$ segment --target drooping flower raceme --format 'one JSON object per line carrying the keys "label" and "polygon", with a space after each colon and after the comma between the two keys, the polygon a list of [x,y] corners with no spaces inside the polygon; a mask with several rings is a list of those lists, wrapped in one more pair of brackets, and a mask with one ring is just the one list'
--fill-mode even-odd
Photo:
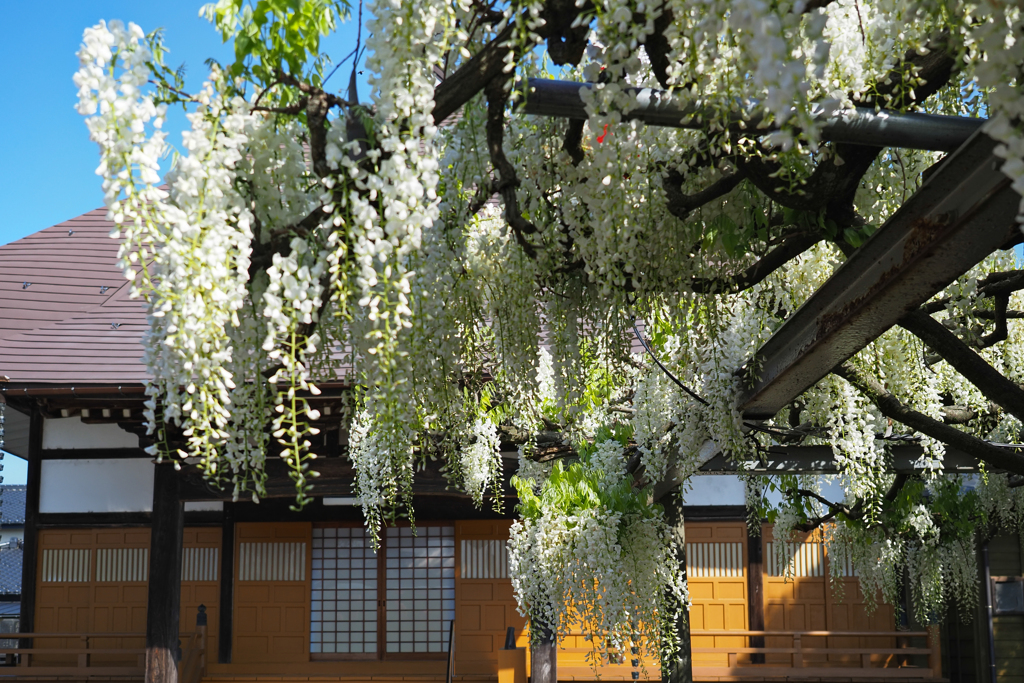
{"label": "drooping flower raceme", "polygon": [[689,601],[680,566],[675,562],[669,533],[660,509],[647,504],[646,492],[634,489],[626,476],[622,445],[611,439],[597,443],[583,461],[564,468],[559,461],[537,491],[533,480],[514,480],[519,491],[521,519],[513,525],[509,545],[513,587],[522,612],[530,618],[533,637],[540,638],[545,628],[558,635],[579,630],[592,638],[596,655],[606,654],[609,649],[643,648],[645,654],[672,635],[679,609]]}
{"label": "drooping flower raceme", "polygon": [[157,188],[159,157],[165,149],[164,135],[157,131],[148,136],[147,125],[158,129],[164,110],[141,90],[150,74],[146,63],[153,59],[140,27],[112,22],[109,28],[103,23],[87,31],[79,56],[82,67],[75,79],[80,88],[80,111],[87,115],[92,139],[100,145],[107,213],[125,236],[119,253],[122,268],[149,305],[150,329],[145,342],[147,366],[154,379],[148,386],[147,416],[151,434],[165,421],[183,425],[189,442],[188,454],[200,457],[205,468],[215,473],[220,447],[226,440],[234,378],[227,367],[232,354],[231,327],[239,327],[238,313],[246,301],[252,217],[234,186],[234,169],[242,155],[253,120],[242,98],[224,98],[223,76],[217,68],[196,99],[196,110],[188,115],[192,129],[183,133],[183,151],[167,178],[168,191]]}

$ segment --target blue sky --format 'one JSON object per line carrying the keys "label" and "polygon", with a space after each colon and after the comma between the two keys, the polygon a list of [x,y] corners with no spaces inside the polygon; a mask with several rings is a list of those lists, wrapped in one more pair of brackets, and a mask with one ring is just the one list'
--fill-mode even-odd
{"label": "blue sky", "polygon": [[[209,23],[197,15],[203,2],[131,2],[115,0],[56,0],[52,2],[7,2],[4,7],[4,20],[0,27],[0,63],[6,64],[4,106],[0,108],[0,130],[5,131],[0,148],[0,204],[4,209],[0,223],[0,244],[5,244],[103,205],[99,177],[94,174],[98,161],[96,146],[90,141],[82,118],[74,109],[77,98],[72,78],[79,65],[76,55],[84,29],[101,19],[133,21],[148,32],[162,26],[165,44],[170,49],[166,62],[175,67],[186,64],[186,90],[197,91],[207,74],[206,59],[212,57],[225,64],[231,60],[232,52]],[[341,60],[355,46],[356,26],[353,20],[323,42],[325,53]],[[25,464],[21,459],[7,454],[3,482],[10,484],[25,483]],[[170,143],[179,146],[185,120],[178,109],[166,123]],[[341,90],[348,84],[348,66],[340,68],[328,85]],[[365,100],[368,94],[364,83],[359,95]]]}
{"label": "blue sky", "polygon": [[[94,172],[98,162],[96,146],[90,142],[82,117],[75,111],[76,89],[71,80],[78,67],[77,53],[83,30],[100,19],[134,21],[147,32],[163,26],[165,43],[171,51],[166,60],[171,66],[186,64],[187,91],[197,90],[207,74],[206,59],[212,57],[225,64],[233,56],[214,28],[197,14],[202,2],[130,2],[114,0],[57,0],[53,2],[5,2],[4,21],[0,30],[0,63],[5,64],[5,106],[0,109],[0,130],[5,130],[0,168],[0,206],[5,207],[0,224],[0,244],[4,244],[103,205],[99,179]],[[325,52],[340,60],[355,46],[355,22],[349,22],[325,41]],[[178,146],[185,119],[179,112],[168,119],[169,142]],[[343,66],[328,85],[340,89],[347,84],[349,72]],[[360,94],[366,100],[365,86]]]}

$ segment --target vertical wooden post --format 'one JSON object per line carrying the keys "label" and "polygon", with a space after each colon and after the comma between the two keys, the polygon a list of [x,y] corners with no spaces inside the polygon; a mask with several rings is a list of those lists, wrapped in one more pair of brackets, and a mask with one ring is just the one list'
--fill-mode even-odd
{"label": "vertical wooden post", "polygon": [[[752,631],[765,631],[765,626],[763,583],[763,539],[761,533],[755,536],[751,531],[748,523],[747,530],[748,564],[747,570],[748,598],[748,629]],[[749,648],[765,648],[765,641],[764,636],[750,636]],[[751,663],[765,663],[765,655],[761,653],[753,653],[751,657]]]}
{"label": "vertical wooden post", "polygon": [[180,598],[184,517],[178,490],[178,476],[172,464],[164,463],[155,466],[154,482],[147,617],[145,683],[177,683],[178,677],[176,662],[179,638]]}
{"label": "vertical wooden post", "polygon": [[[39,548],[38,537],[38,521],[41,481],[41,461],[44,418],[37,406],[31,412],[28,451],[25,521],[22,566],[20,619],[19,632],[32,634],[34,627]],[[32,639],[22,639],[19,644],[20,648],[32,648]],[[22,658],[22,664],[27,666],[30,662],[30,655],[26,654]]]}
{"label": "vertical wooden post", "polygon": [[235,548],[234,533],[234,508],[232,502],[225,502],[223,511],[220,580],[219,624],[218,639],[218,655],[217,662],[222,663],[230,663],[232,658],[232,646],[233,630],[232,626],[233,608],[234,552]]}
{"label": "vertical wooden post", "polygon": [[558,679],[557,672],[557,640],[555,631],[540,624],[531,623],[531,642],[530,646],[531,664],[531,683],[557,683]]}
{"label": "vertical wooden post", "polygon": [[[684,608],[676,624],[679,641],[675,653],[662,653],[662,683],[693,683],[690,628],[688,610]],[[666,511],[666,519],[672,535],[674,556],[686,575],[686,545],[683,508],[682,492],[677,489],[661,499]]]}

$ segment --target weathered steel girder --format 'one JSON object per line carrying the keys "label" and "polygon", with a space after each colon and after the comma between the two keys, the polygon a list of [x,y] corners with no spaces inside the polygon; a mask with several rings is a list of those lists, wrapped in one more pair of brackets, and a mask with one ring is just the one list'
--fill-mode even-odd
{"label": "weathered steel girder", "polygon": [[739,406],[747,419],[767,419],[861,349],[991,253],[1012,243],[1018,235],[1015,217],[1021,200],[999,168],[1001,162],[993,153],[996,142],[979,132],[947,159],[925,181],[920,189],[799,308],[750,360],[745,368],[749,388],[740,397]]}
{"label": "weathered steel girder", "polygon": [[[857,108],[837,116],[819,109],[822,139],[828,141],[885,147],[896,147],[951,152],[958,148],[986,122],[982,119],[914,113]],[[684,97],[664,91],[647,88],[633,88],[636,98],[635,107],[622,115],[625,120],[638,120],[650,125],[681,128],[701,128],[701,115],[709,113]],[[529,91],[522,107],[525,114],[573,119],[588,119],[583,101],[580,96],[581,88],[592,88],[594,84],[533,78],[528,81]],[[738,111],[731,122],[734,127],[750,130],[758,126],[761,120],[756,116],[741,116]]]}

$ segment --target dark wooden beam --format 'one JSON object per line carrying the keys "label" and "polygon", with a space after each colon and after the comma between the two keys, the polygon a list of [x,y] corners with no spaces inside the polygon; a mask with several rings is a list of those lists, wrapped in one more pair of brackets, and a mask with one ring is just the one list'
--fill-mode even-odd
{"label": "dark wooden beam", "polygon": [[[693,683],[692,662],[692,651],[688,610],[683,606],[682,613],[675,623],[679,640],[675,651],[662,666],[662,683]],[[677,488],[662,499],[666,514],[666,522],[669,527],[672,538],[672,548],[675,558],[685,575],[687,570],[685,524],[684,509],[681,490]]]}
{"label": "dark wooden beam", "polygon": [[[44,513],[39,515],[37,519],[37,529],[76,527],[103,528],[150,527],[152,516],[150,512],[117,512],[99,513],[92,512],[88,513]],[[190,511],[185,513],[185,526],[190,527],[199,527],[220,526],[222,513],[218,511]]]}
{"label": "dark wooden beam", "polygon": [[141,458],[152,459],[153,457],[142,448],[123,448],[119,449],[46,449],[41,451],[40,456],[42,460],[66,460],[89,459],[114,459]]}
{"label": "dark wooden beam", "polygon": [[[761,534],[753,534],[748,523],[747,532],[748,561],[747,565],[748,601],[748,630],[757,631],[765,631],[765,621],[763,583],[763,547]],[[752,636],[750,642],[750,647],[764,647],[764,636]],[[751,660],[756,663],[764,663],[764,654],[754,653]]]}
{"label": "dark wooden beam", "polygon": [[73,527],[115,528],[134,527],[149,527],[152,519],[151,513],[145,512],[128,512],[94,513],[45,513],[38,516],[37,527],[41,529],[50,528]]}
{"label": "dark wooden beam", "polygon": [[[325,506],[322,500],[315,499],[300,511],[290,509],[294,504],[294,495],[290,498],[275,498],[263,500],[257,505],[246,499],[233,504],[234,522],[274,522],[279,521],[342,522],[365,523],[361,507],[357,505]],[[485,499],[482,508],[476,508],[470,498],[445,495],[419,495],[414,495],[413,504],[416,520],[421,522],[460,519],[516,519],[515,508],[517,499],[505,497],[501,511],[495,511],[489,499]]]}
{"label": "dark wooden beam", "polygon": [[[23,549],[21,589],[20,621],[19,632],[30,633],[34,631],[39,548],[38,538],[39,534],[38,522],[41,481],[41,458],[44,419],[40,410],[34,409],[30,416],[27,470],[25,519]],[[30,639],[21,640],[20,647],[25,648],[33,647]]]}
{"label": "dark wooden beam", "polygon": [[220,580],[220,594],[218,640],[218,662],[224,664],[231,664],[233,633],[233,614],[234,560],[235,539],[234,537],[235,519],[234,511],[235,503],[225,502],[222,523],[222,534]]}
{"label": "dark wooden beam", "polygon": [[683,511],[685,515],[685,519],[692,521],[741,521],[746,520],[747,515],[746,505],[684,505]]}
{"label": "dark wooden beam", "polygon": [[167,463],[156,465],[154,475],[152,525],[150,551],[150,568],[148,588],[145,683],[177,683],[176,658],[179,638],[180,598],[184,520],[183,505],[178,492],[179,479],[172,464]]}
{"label": "dark wooden beam", "polygon": [[[316,497],[339,497],[352,496],[356,475],[350,461],[342,457],[321,457],[311,462],[311,468],[320,474],[313,482],[311,496]],[[183,464],[180,472],[182,500],[202,501],[207,500],[232,500],[233,492],[229,484],[220,489],[208,482],[201,471],[194,465]],[[470,500],[468,496],[451,487],[442,470],[444,463],[439,461],[428,461],[423,469],[415,472],[414,479],[414,494],[441,495]],[[296,495],[294,482],[290,478],[288,465],[280,458],[268,457],[265,466],[267,474],[266,493],[261,499],[294,499]],[[517,459],[505,458],[503,462],[503,496],[514,497],[515,492],[509,481],[519,465]]]}

